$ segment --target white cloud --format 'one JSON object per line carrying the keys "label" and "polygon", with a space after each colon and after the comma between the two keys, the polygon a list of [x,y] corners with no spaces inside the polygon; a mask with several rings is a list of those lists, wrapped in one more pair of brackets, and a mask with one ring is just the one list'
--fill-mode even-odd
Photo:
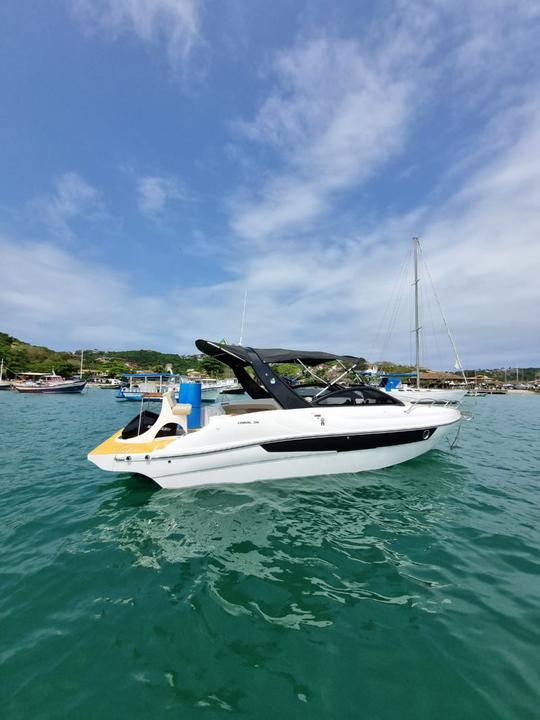
{"label": "white cloud", "polygon": [[[239,339],[244,287],[249,289],[244,341],[255,346],[307,347],[362,354],[372,360],[379,358],[396,280],[403,257],[410,251],[410,237],[418,232],[423,238],[425,256],[466,367],[540,365],[540,332],[538,270],[540,266],[540,218],[536,209],[540,183],[540,95],[535,96],[520,114],[521,126],[512,128],[515,141],[499,148],[492,158],[463,182],[462,187],[445,205],[387,219],[372,234],[355,233],[346,238],[317,236],[301,243],[289,241],[277,246],[247,248],[237,259],[238,281],[192,288],[187,273],[179,289],[145,297],[126,277],[103,266],[85,263],[52,245],[23,243],[3,238],[0,242],[0,310],[5,330],[24,339],[63,348],[86,346],[109,348],[147,346],[168,351],[191,352],[196,337]],[[385,357],[406,363],[411,359],[409,309],[405,299]],[[450,345],[439,336],[439,353],[426,342],[427,364],[440,369],[454,366]],[[441,326],[433,301],[430,308],[424,304],[424,327],[429,331],[433,314],[438,330]],[[13,273],[12,267],[25,267],[25,273]],[[137,317],[136,323],[126,321],[126,307],[131,318]],[[168,322],[171,314],[180,321]]]}
{"label": "white cloud", "polygon": [[265,94],[252,121],[237,123],[241,136],[262,147],[264,167],[243,163],[251,172],[243,192],[237,192],[231,203],[231,228],[242,239],[252,241],[278,241],[287,236],[313,230],[314,222],[332,212],[340,193],[351,190],[360,193],[363,187],[386,170],[389,162],[404,152],[423,115],[441,104],[448,116],[435,120],[458,140],[463,112],[475,113],[478,123],[487,121],[514,104],[521,104],[529,91],[524,80],[538,64],[536,48],[540,13],[531,2],[470,2],[458,0],[454,3],[421,1],[415,4],[396,0],[371,24],[349,30],[349,39],[335,33],[300,38],[295,46],[275,54],[266,73]]}
{"label": "white cloud", "polygon": [[[540,222],[537,210],[540,187],[540,92],[522,81],[498,93],[497,72],[506,79],[526,63],[533,33],[511,19],[505,35],[505,13],[489,14],[490,3],[396,3],[399,13],[359,41],[326,35],[302,41],[273,57],[271,83],[252,121],[238,124],[239,135],[257,150],[243,168],[251,175],[232,207],[231,225],[244,242],[235,259],[238,281],[192,288],[187,268],[178,290],[145,296],[125,277],[100,265],[88,265],[53,246],[1,240],[0,312],[13,335],[57,346],[148,346],[171,351],[192,351],[195,337],[238,338],[244,288],[249,290],[244,339],[250,345],[308,347],[358,353],[377,360],[382,345],[376,342],[411,235],[422,235],[425,254],[466,366],[540,364],[538,279]],[[461,147],[450,173],[445,159],[441,186],[432,195],[439,205],[431,205],[412,188],[409,209],[391,217],[378,209],[375,230],[321,231],[316,222],[336,215],[335,197],[346,190],[360,193],[404,148],[425,107],[438,107],[441,93],[451,97],[454,112],[463,99],[493,119],[489,125],[467,116],[463,126],[440,117],[442,133],[431,123],[435,140],[455,131],[452,147]],[[55,192],[40,199],[40,208],[59,235],[71,233],[71,221],[99,212],[100,194],[74,173],[59,180]],[[147,9],[157,3],[118,3],[114,22],[110,3],[87,4],[91,23],[99,17],[116,34],[129,30],[148,43],[169,37]],[[138,181],[139,210],[155,217],[171,202],[182,199],[182,188],[175,179],[149,175]],[[409,361],[409,321],[404,308],[386,356],[397,361]],[[440,340],[442,353],[426,359],[434,367],[453,367],[451,349]],[[25,266],[24,279],[8,270]],[[125,307],[138,322],[126,322]],[[143,19],[133,20],[138,6]],[[449,190],[459,179],[459,190]],[[265,166],[255,163],[263,155]]]}
{"label": "white cloud", "polygon": [[260,191],[260,198],[235,202],[231,226],[241,237],[251,240],[260,240],[282,232],[316,217],[328,208],[332,193],[369,178],[381,164],[402,147],[404,130],[410,113],[407,101],[412,88],[406,77],[392,68],[388,52],[384,60],[365,57],[358,44],[350,41],[323,38],[309,41],[279,55],[274,65],[278,88],[263,103],[254,121],[239,126],[246,138],[273,146],[283,159],[284,169],[267,179]]}
{"label": "white cloud", "polygon": [[162,212],[169,201],[180,200],[185,199],[185,194],[179,181],[171,177],[149,176],[138,178],[137,184],[138,200],[138,206],[141,212],[148,215],[156,215]]}
{"label": "white cloud", "polygon": [[[240,320],[231,319],[231,307],[227,305],[235,291],[226,285],[201,289],[185,288],[158,295],[141,293],[139,288],[131,285],[128,277],[100,263],[89,263],[50,243],[23,242],[6,237],[0,237],[0,314],[3,318],[2,329],[21,339],[62,349],[78,347],[99,347],[103,349],[149,347],[172,352],[196,352],[192,341],[199,336],[219,337],[239,326]],[[13,268],[24,268],[24,272],[14,272]]]}
{"label": "white cloud", "polygon": [[103,216],[104,208],[100,192],[75,172],[68,172],[57,178],[54,182],[54,192],[42,194],[30,201],[28,208],[31,214],[36,214],[59,238],[68,239],[73,237],[71,223],[77,219],[94,220]]}
{"label": "white cloud", "polygon": [[113,38],[132,33],[147,45],[164,43],[171,65],[176,68],[186,61],[200,37],[199,22],[199,0],[70,0],[70,4],[78,18],[90,30],[96,27],[101,28]]}
{"label": "white cloud", "polygon": [[[109,348],[146,346],[169,351],[192,352],[196,337],[239,339],[244,288],[248,288],[244,341],[255,346],[286,346],[325,349],[361,354],[374,361],[380,357],[399,269],[414,234],[422,235],[425,254],[447,317],[456,339],[466,368],[502,365],[539,366],[540,362],[540,333],[538,269],[540,265],[540,219],[537,201],[540,185],[540,91],[511,115],[521,123],[512,127],[512,142],[501,143],[488,134],[483,142],[497,149],[492,158],[462,181],[461,188],[443,205],[389,218],[370,233],[352,233],[347,237],[314,236],[309,239],[283,241],[279,246],[247,247],[236,259],[237,281],[190,288],[188,270],[178,289],[145,295],[125,276],[104,266],[81,261],[53,245],[0,239],[0,310],[5,330],[23,339],[62,348],[86,346]],[[386,344],[385,358],[406,362],[411,360],[409,304],[403,299],[390,343]],[[436,368],[453,368],[453,355],[446,338],[439,336],[437,350],[426,338],[426,364]],[[431,306],[423,304],[425,332],[443,329],[432,297]],[[136,323],[126,321],[126,307],[131,318],[137,317]],[[25,267],[25,273],[13,273],[13,267]],[[496,130],[508,127],[503,117]]]}
{"label": "white cloud", "polygon": [[[245,337],[252,344],[318,347],[362,354],[373,360],[380,359],[383,348],[386,359],[410,362],[414,351],[411,341],[411,304],[404,296],[397,309],[390,343],[387,338],[395,309],[392,302],[400,266],[410,250],[410,237],[420,234],[424,241],[424,253],[444,310],[466,367],[540,364],[540,288],[537,277],[540,266],[540,216],[537,211],[540,188],[540,90],[536,89],[522,106],[513,106],[484,134],[475,167],[460,171],[460,188],[445,202],[437,206],[423,206],[407,214],[383,219],[372,233],[351,232],[347,238],[318,233],[255,247],[246,257],[245,274],[250,288]],[[434,367],[452,369],[453,355],[428,279],[424,274],[423,323],[426,332],[425,363]],[[407,281],[402,281],[402,288],[407,295]]]}

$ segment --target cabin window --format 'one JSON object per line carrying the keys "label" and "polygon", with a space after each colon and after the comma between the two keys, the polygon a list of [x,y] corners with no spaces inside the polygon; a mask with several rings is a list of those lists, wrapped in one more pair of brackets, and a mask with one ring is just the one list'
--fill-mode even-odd
{"label": "cabin window", "polygon": [[374,388],[366,386],[361,387],[340,389],[323,395],[313,400],[313,405],[324,406],[342,406],[375,405],[404,405],[401,401],[382,392]]}

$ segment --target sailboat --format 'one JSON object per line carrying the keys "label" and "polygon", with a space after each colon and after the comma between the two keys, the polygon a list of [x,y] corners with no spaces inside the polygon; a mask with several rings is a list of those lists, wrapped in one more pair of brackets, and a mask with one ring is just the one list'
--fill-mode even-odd
{"label": "sailboat", "polygon": [[3,390],[9,390],[12,384],[8,381],[3,380],[3,374],[4,362],[3,357],[0,362],[0,391]]}
{"label": "sailboat", "polygon": [[[420,250],[420,241],[418,237],[413,237],[414,274],[414,284],[415,358],[415,385],[409,385],[399,381],[398,376],[386,376],[381,382],[380,388],[386,392],[405,401],[415,403],[432,403],[457,404],[461,402],[466,395],[467,387],[463,389],[445,388],[429,388],[421,387],[420,380],[420,362],[421,330],[419,302],[419,277],[418,262]],[[462,371],[466,387],[466,380],[455,344],[447,326],[446,327],[456,358],[456,368]]]}

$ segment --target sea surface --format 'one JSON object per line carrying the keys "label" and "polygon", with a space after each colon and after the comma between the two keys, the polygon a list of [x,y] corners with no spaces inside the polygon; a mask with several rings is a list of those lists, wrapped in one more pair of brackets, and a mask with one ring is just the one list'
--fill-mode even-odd
{"label": "sea surface", "polygon": [[540,396],[497,396],[467,400],[466,407],[475,417],[462,428],[455,448],[444,447],[403,465],[376,472],[172,491],[159,490],[138,476],[105,474],[86,461],[86,453],[138,412],[138,404],[116,402],[111,391],[92,389],[80,396],[31,396],[0,392],[0,714],[3,720],[203,718],[421,720],[524,720],[540,718]]}

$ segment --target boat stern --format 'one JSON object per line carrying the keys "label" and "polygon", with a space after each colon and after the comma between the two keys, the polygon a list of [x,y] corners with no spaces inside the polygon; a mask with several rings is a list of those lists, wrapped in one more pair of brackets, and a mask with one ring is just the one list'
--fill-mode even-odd
{"label": "boat stern", "polygon": [[102,470],[113,472],[140,472],[137,466],[132,464],[143,461],[148,461],[154,452],[162,449],[173,441],[176,437],[161,438],[143,442],[132,442],[121,439],[122,429],[121,429],[88,453],[87,459]]}

